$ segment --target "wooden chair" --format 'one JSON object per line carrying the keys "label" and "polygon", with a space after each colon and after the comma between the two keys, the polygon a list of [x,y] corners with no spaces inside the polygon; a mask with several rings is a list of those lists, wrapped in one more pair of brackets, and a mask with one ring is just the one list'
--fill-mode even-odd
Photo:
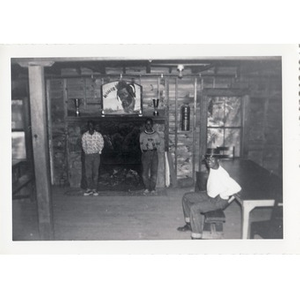
{"label": "wooden chair", "polygon": [[229,147],[217,147],[217,151],[219,152],[219,158],[222,159],[231,159],[235,157],[235,147],[233,146]]}
{"label": "wooden chair", "polygon": [[222,210],[222,209],[217,210],[208,212],[204,214],[205,219],[204,220],[203,235],[203,239],[222,239],[224,234],[223,233],[223,225],[226,221],[226,216],[225,218],[224,210],[229,206],[231,202],[235,200],[236,195],[232,195],[234,196],[231,196],[226,207]]}

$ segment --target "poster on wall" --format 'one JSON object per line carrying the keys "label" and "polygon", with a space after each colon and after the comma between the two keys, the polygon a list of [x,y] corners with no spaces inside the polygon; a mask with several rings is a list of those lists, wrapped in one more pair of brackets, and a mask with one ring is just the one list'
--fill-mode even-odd
{"label": "poster on wall", "polygon": [[103,84],[101,87],[102,110],[102,114],[106,115],[107,114],[117,115],[126,114],[142,114],[142,86],[138,84],[131,82],[122,81],[115,81]]}

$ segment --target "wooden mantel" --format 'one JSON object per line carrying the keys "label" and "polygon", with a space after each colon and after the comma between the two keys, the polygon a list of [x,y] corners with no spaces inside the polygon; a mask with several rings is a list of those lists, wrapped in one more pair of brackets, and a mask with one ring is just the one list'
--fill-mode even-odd
{"label": "wooden mantel", "polygon": [[165,117],[161,116],[162,117],[153,117],[150,115],[144,115],[140,117],[141,116],[131,115],[132,116],[126,115],[119,115],[121,116],[114,115],[102,117],[101,116],[97,116],[92,115],[92,116],[71,117],[66,117],[67,122],[72,123],[86,122],[89,120],[98,121],[96,122],[109,121],[118,121],[122,120],[131,121],[144,121],[148,118],[152,119],[154,123],[164,123],[165,121]]}

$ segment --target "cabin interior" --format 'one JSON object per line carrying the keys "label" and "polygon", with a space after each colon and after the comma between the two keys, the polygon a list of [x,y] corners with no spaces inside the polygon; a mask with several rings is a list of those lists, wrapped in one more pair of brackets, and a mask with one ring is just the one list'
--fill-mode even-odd
{"label": "cabin interior", "polygon": [[[227,147],[234,149],[234,159],[250,160],[282,180],[282,70],[280,57],[223,57],[188,59],[112,59],[97,57],[61,58],[12,58],[11,64],[12,134],[13,230],[12,235],[13,241],[28,240],[177,240],[190,239],[190,235],[175,231],[183,222],[181,199],[185,192],[194,190],[197,183],[197,174],[203,171],[202,158],[208,148]],[[146,117],[151,117],[162,141],[162,148],[159,154],[159,165],[157,183],[157,196],[142,196],[143,185],[141,178],[141,157],[138,141]],[[99,197],[84,197],[83,193],[86,186],[82,158],[81,136],[87,129],[87,120],[94,120],[105,141],[99,172]],[[115,114],[103,110],[105,97],[103,86],[121,80],[140,86],[140,111],[136,114]],[[224,239],[240,239],[242,218],[239,203],[232,203],[225,211]],[[253,210],[250,216],[251,222],[271,219],[272,208],[261,207]],[[21,177],[29,182],[14,190],[14,186],[20,184]]]}

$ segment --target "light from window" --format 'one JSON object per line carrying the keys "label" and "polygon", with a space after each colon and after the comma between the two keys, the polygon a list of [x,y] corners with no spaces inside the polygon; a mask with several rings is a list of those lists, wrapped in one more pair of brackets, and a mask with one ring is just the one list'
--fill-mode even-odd
{"label": "light from window", "polygon": [[235,155],[240,157],[240,149],[242,117],[242,102],[240,97],[213,97],[209,99],[208,106],[207,133],[207,148],[228,147],[235,146]]}

